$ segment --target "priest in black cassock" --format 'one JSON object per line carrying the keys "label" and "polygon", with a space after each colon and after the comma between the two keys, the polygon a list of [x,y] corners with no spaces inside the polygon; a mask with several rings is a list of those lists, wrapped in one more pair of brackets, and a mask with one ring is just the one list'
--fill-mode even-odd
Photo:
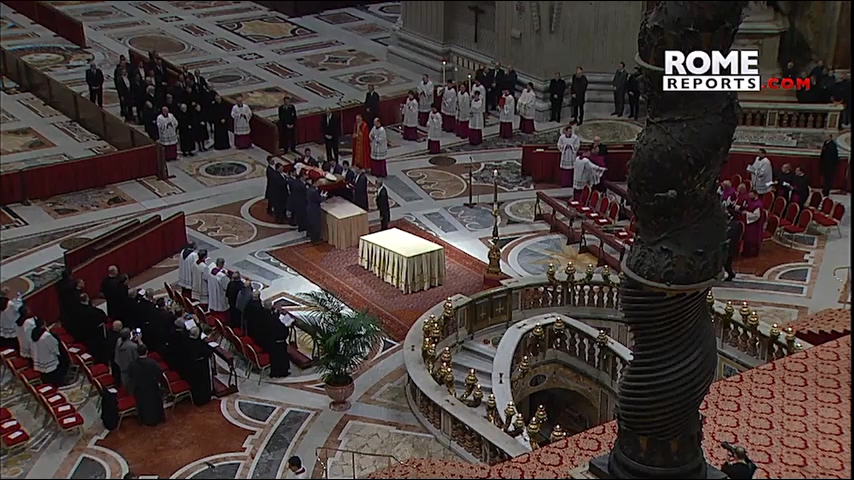
{"label": "priest in black cassock", "polygon": [[274,215],[273,189],[276,181],[275,176],[277,174],[276,163],[273,156],[268,156],[267,160],[268,164],[265,170],[266,181],[265,192],[265,199],[267,203],[266,210],[267,215]]}
{"label": "priest in black cassock", "polygon": [[284,314],[279,314],[275,307],[271,307],[271,317],[272,323],[270,329],[271,342],[270,347],[267,351],[270,357],[271,368],[269,374],[271,378],[283,378],[290,375],[290,358],[288,352],[288,342],[290,331],[286,323],[288,319]]}
{"label": "priest in black cassock", "polygon": [[291,215],[290,224],[298,227],[298,231],[302,232],[306,230],[306,224],[305,220],[306,212],[306,191],[303,174],[297,175],[292,173],[288,178],[288,182],[290,193],[287,208]]}
{"label": "priest in black cassock", "polygon": [[155,426],[166,420],[160,386],[162,372],[157,362],[148,357],[148,348],[144,343],[137,346],[138,358],[129,365],[128,372],[133,395],[136,401],[136,411],[139,421],[146,426]]}
{"label": "priest in black cassock", "polygon": [[209,403],[212,397],[213,387],[211,369],[211,364],[212,348],[204,341],[200,337],[200,331],[198,327],[194,327],[189,330],[185,353],[187,364],[184,370],[187,374],[182,376],[190,385],[192,398],[195,405],[203,405]]}
{"label": "priest in black cassock", "polygon": [[239,328],[241,324],[240,311],[237,306],[237,299],[240,292],[244,287],[244,283],[239,272],[237,271],[233,271],[226,289],[226,296],[229,306],[229,315],[230,325],[235,328]]}
{"label": "priest in black cassock", "polygon": [[179,125],[178,127],[179,133],[179,144],[181,152],[183,156],[193,156],[195,148],[195,138],[193,114],[188,109],[187,104],[182,103],[179,108],[179,112],[175,115]]}
{"label": "priest in black cassock", "polygon": [[283,165],[279,163],[275,165],[276,171],[272,178],[273,186],[271,193],[271,199],[272,200],[276,223],[284,224],[287,220],[287,206],[290,194],[290,188],[288,180],[285,174]]}
{"label": "priest in black cassock", "polygon": [[91,305],[90,299],[88,295],[84,293],[79,295],[79,302],[70,321],[66,328],[76,340],[84,344],[89,352],[96,354],[104,349],[106,323],[108,319],[106,313],[102,310]]}
{"label": "priest in black cassock", "polygon": [[306,184],[306,224],[311,242],[316,245],[322,243],[321,235],[322,231],[322,218],[321,203],[326,199],[326,192],[321,193],[312,183],[308,182]]}
{"label": "priest in black cassock", "polygon": [[222,150],[231,148],[229,136],[228,121],[230,117],[230,107],[222,101],[221,95],[216,94],[210,108],[210,117],[213,121],[214,127],[214,149],[218,150]]}
{"label": "priest in black cassock", "polygon": [[264,307],[260,299],[260,291],[254,290],[252,294],[251,300],[248,301],[244,309],[243,316],[247,335],[255,341],[261,348],[266,350],[269,345],[270,336],[269,327],[271,320],[271,313],[269,309]]}
{"label": "priest in black cassock", "polygon": [[199,151],[202,152],[208,151],[206,146],[209,139],[209,135],[207,127],[207,120],[206,116],[202,110],[202,106],[200,103],[196,103],[192,114],[194,139]]}
{"label": "priest in black cassock", "polygon": [[366,173],[358,166],[354,166],[356,173],[354,185],[353,203],[366,211],[369,211],[368,200],[368,181]]}

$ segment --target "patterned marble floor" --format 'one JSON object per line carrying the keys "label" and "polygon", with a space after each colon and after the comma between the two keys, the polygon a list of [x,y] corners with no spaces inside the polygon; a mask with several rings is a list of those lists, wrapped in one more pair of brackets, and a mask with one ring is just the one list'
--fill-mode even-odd
{"label": "patterned marble floor", "polygon": [[[294,454],[301,456],[318,479],[323,467],[335,477],[362,476],[387,464],[338,454],[332,449],[351,449],[371,453],[390,453],[400,460],[415,457],[453,458],[452,454],[419,425],[405,403],[401,348],[388,339],[357,379],[353,409],[344,413],[332,412],[314,371],[299,372],[288,379],[257,383],[255,376],[240,384],[240,393],[200,409],[180,404],[164,426],[144,431],[128,420],[120,432],[105,435],[92,400],[75,392],[88,424],[80,441],[49,436],[8,383],[3,383],[2,405],[10,405],[38,440],[24,454],[2,459],[2,478],[116,478],[128,471],[174,478],[268,478],[281,476],[284,460]],[[55,62],[43,68],[78,90],[84,89],[80,69],[92,55],[109,75],[118,55],[128,48],[158,49],[174,61],[200,70],[226,94],[253,92],[260,103],[270,93],[277,102],[283,89],[306,101],[297,108],[314,109],[361,97],[364,81],[383,82],[382,96],[409,86],[418,75],[386,64],[383,41],[396,20],[396,4],[382,4],[367,10],[349,9],[292,20],[271,14],[251,3],[231,1],[196,1],[188,2],[55,2],[85,22],[93,45],[89,52],[80,52],[34,28],[19,26],[2,43]],[[169,180],[146,179],[1,209],[2,283],[25,293],[57,277],[64,248],[80,237],[91,238],[127,219],[183,211],[188,216],[188,236],[262,287],[262,295],[299,310],[300,302],[293,294],[318,288],[267,252],[305,240],[300,233],[269,222],[263,211],[265,151],[254,150],[210,152],[171,163]],[[520,176],[520,141],[497,140],[497,125],[486,128],[487,139],[479,150],[469,149],[448,134],[441,139],[448,158],[438,162],[426,154],[426,144],[393,139],[387,184],[393,204],[392,218],[405,218],[476,258],[485,260],[492,224],[490,179],[477,172],[502,171],[499,205],[504,271],[514,277],[542,273],[549,263],[586,263],[590,259],[549,232],[546,225],[532,221],[535,191],[546,188],[556,196],[567,192],[552,185],[536,185]],[[803,237],[791,248],[781,245],[767,246],[771,260],[764,264],[740,264],[738,281],[716,288],[717,298],[750,301],[765,322],[786,324],[801,314],[838,306],[841,286],[832,276],[833,267],[850,264],[849,220],[846,216],[840,237]],[[640,124],[593,117],[580,132],[585,139],[598,135],[608,144],[633,138],[641,128]],[[177,279],[176,261],[168,259],[136,280],[134,286],[156,288]],[[465,207],[467,165],[475,166],[475,208]],[[164,448],[149,456],[140,437],[153,434]],[[555,141],[555,124],[538,124],[538,140]],[[0,9],[4,21],[28,25],[4,5]],[[205,433],[228,432],[227,439],[207,442]],[[205,448],[183,448],[198,443]]]}

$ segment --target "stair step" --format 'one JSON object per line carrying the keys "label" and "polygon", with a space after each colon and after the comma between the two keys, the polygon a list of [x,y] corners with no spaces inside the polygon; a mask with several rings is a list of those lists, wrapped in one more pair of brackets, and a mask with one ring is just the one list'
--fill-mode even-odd
{"label": "stair step", "polygon": [[[470,370],[455,364],[452,369],[455,377],[455,381],[461,386],[464,387],[464,381]],[[491,373],[481,372],[476,372],[476,376],[483,390],[492,390],[491,379]]]}
{"label": "stair step", "polygon": [[478,355],[465,350],[461,350],[454,355],[453,360],[454,366],[464,367],[466,371],[470,369],[475,369],[478,374],[483,373],[491,376],[493,368],[493,363],[491,360],[487,360]]}
{"label": "stair step", "polygon": [[471,353],[491,363],[493,362],[497,352],[496,348],[489,344],[485,344],[481,341],[476,340],[472,340],[464,343],[462,346],[463,351]]}

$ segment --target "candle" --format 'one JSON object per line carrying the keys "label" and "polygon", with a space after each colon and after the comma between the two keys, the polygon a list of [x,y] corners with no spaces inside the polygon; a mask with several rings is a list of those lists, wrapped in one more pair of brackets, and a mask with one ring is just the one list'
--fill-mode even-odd
{"label": "candle", "polygon": [[445,85],[446,83],[446,60],[443,59],[442,62],[442,84]]}
{"label": "candle", "polygon": [[471,78],[472,78],[471,74],[468,74],[468,91],[471,92]]}
{"label": "candle", "polygon": [[497,183],[498,171],[496,168],[493,172],[494,178],[493,177],[494,191],[494,204],[497,209],[498,201],[498,194]]}

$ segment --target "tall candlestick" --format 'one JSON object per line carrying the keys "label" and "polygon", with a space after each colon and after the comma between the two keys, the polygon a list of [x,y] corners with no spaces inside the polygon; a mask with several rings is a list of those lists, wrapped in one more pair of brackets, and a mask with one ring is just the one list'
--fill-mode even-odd
{"label": "tall candlestick", "polygon": [[497,183],[498,171],[496,168],[493,172],[494,197],[494,205],[497,209],[498,201],[498,190]]}
{"label": "tall candlestick", "polygon": [[442,84],[445,85],[446,83],[446,60],[442,60]]}
{"label": "tall candlestick", "polygon": [[472,77],[471,74],[468,74],[468,89],[467,89],[470,94],[471,91],[471,81]]}

